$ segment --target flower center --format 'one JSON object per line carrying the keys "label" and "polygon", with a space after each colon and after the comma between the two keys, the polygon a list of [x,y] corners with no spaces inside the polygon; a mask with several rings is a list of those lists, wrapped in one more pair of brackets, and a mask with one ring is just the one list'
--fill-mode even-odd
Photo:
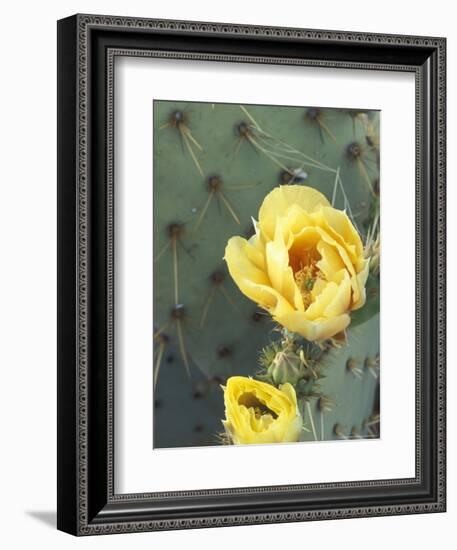
{"label": "flower center", "polygon": [[317,279],[321,277],[321,273],[319,269],[316,265],[316,261],[312,261],[306,265],[302,265],[294,274],[295,281],[301,293],[304,304],[305,309],[312,303],[313,299],[312,291],[315,283]]}
{"label": "flower center", "polygon": [[249,409],[253,409],[256,419],[260,419],[263,415],[270,415],[274,420],[279,416],[273,411],[262,401],[252,392],[245,392],[239,397],[238,401],[239,405],[242,405]]}

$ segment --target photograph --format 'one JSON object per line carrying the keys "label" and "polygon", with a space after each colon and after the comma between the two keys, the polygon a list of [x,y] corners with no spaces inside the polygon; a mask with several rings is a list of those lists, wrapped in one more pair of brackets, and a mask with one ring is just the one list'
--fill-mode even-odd
{"label": "photograph", "polygon": [[153,448],[267,444],[379,438],[381,433],[380,388],[381,365],[380,350],[380,202],[382,196],[380,174],[381,111],[364,107],[264,105],[153,99],[153,323]]}

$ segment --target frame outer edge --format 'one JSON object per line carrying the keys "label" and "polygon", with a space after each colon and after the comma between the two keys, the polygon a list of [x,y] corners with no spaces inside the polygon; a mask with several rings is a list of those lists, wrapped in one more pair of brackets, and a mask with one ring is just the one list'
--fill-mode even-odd
{"label": "frame outer edge", "polygon": [[447,38],[441,38],[437,51],[438,58],[437,77],[437,122],[438,132],[437,145],[437,246],[438,250],[437,267],[438,276],[437,293],[437,332],[438,346],[436,359],[438,370],[437,374],[438,422],[437,431],[438,463],[437,482],[438,492],[437,511],[445,512],[447,504],[446,469],[446,356],[446,242],[446,198],[447,142],[447,122],[446,118],[447,106],[446,86],[447,82]]}
{"label": "frame outer edge", "polygon": [[[78,360],[75,371],[79,378],[68,383],[68,365],[64,370],[62,366],[64,337],[60,325],[65,320],[59,314],[59,376],[66,389],[73,389],[71,405],[76,403],[77,411],[67,412],[75,421],[70,430],[74,452],[74,456],[67,450],[66,455],[75,466],[77,480],[66,495],[76,495],[71,505],[62,500],[63,490],[60,484],[60,506],[63,506],[59,528],[81,535],[188,528],[330,519],[445,511],[445,479],[444,396],[445,374],[444,370],[445,278],[445,220],[443,211],[445,198],[445,39],[441,38],[349,32],[312,30],[182,21],[173,21],[97,15],[78,15],[58,23],[63,30],[66,21],[72,20],[75,55],[72,62],[75,68],[72,80],[77,97],[72,97],[77,118],[69,127],[76,125],[79,140],[72,136],[74,164],[67,170],[77,177],[77,218],[70,232],[76,237],[72,247],[77,257],[72,275],[77,291],[74,302],[75,316],[67,325],[77,325],[72,337],[77,339],[74,348],[66,352],[69,361],[75,363],[70,355],[76,348]],[[439,488],[435,501],[422,504],[360,507],[302,512],[241,515],[162,521],[134,521],[94,524],[88,523],[87,510],[87,427],[86,423],[87,363],[87,236],[87,196],[86,165],[87,145],[86,141],[88,105],[87,101],[88,29],[94,27],[115,30],[149,30],[216,35],[243,35],[247,38],[265,37],[306,40],[378,44],[396,46],[427,47],[438,53],[439,61],[436,73],[437,85],[434,90],[438,106],[437,125],[438,130],[436,163],[439,167],[437,186],[438,204],[436,225],[438,233],[436,242],[438,266],[438,291],[433,300],[438,310],[438,334],[437,351],[438,383],[436,387],[438,436],[437,441],[439,463],[437,475]],[[61,473],[70,472],[70,466],[62,462],[65,438],[61,437],[59,445],[59,467]],[[69,300],[61,285],[59,276],[59,312]],[[59,242],[59,274],[64,272],[62,238]],[[74,208],[74,203],[59,199],[59,207]],[[60,91],[59,105],[69,102]],[[59,169],[59,191],[62,195],[62,178]],[[63,47],[70,39],[68,35],[58,46]],[[61,518],[71,513],[71,521]],[[59,437],[64,433],[60,422]],[[59,222],[59,229],[65,230],[64,224]],[[66,408],[59,406],[59,416]]]}
{"label": "frame outer edge", "polygon": [[58,21],[57,28],[58,54],[57,61],[57,132],[58,136],[57,173],[58,238],[57,243],[58,254],[57,271],[58,291],[57,310],[57,433],[58,437],[57,454],[57,529],[73,534],[77,534],[77,493],[78,487],[77,416],[80,412],[77,408],[76,394],[77,390],[77,328],[76,323],[77,307],[76,260],[77,232],[76,200],[77,194],[75,171],[77,152],[77,137],[78,127],[75,116],[77,105],[76,69],[77,35],[76,16]]}

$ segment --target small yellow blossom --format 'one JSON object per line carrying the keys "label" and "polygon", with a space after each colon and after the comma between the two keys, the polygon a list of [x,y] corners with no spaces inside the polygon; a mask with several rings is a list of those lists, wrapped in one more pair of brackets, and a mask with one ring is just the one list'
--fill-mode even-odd
{"label": "small yellow blossom", "polygon": [[281,385],[279,389],[272,385],[249,378],[239,376],[229,377],[224,391],[224,398],[226,419],[222,422],[227,434],[233,444],[251,444],[293,442],[298,441],[302,428],[302,419],[297,406],[297,400],[295,391],[292,385],[288,383]]}

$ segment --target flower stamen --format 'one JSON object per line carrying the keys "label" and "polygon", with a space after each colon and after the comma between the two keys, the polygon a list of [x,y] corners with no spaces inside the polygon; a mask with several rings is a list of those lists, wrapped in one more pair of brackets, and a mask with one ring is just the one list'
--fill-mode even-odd
{"label": "flower stamen", "polygon": [[279,416],[273,411],[260,399],[251,392],[246,392],[241,395],[238,400],[239,404],[244,406],[248,409],[253,409],[256,420],[261,418],[261,416],[270,415],[274,420]]}
{"label": "flower stamen", "polygon": [[312,292],[317,279],[321,277],[321,273],[317,266],[315,261],[307,265],[299,267],[301,268],[294,274],[295,281],[301,293],[305,309],[313,302],[314,298]]}

